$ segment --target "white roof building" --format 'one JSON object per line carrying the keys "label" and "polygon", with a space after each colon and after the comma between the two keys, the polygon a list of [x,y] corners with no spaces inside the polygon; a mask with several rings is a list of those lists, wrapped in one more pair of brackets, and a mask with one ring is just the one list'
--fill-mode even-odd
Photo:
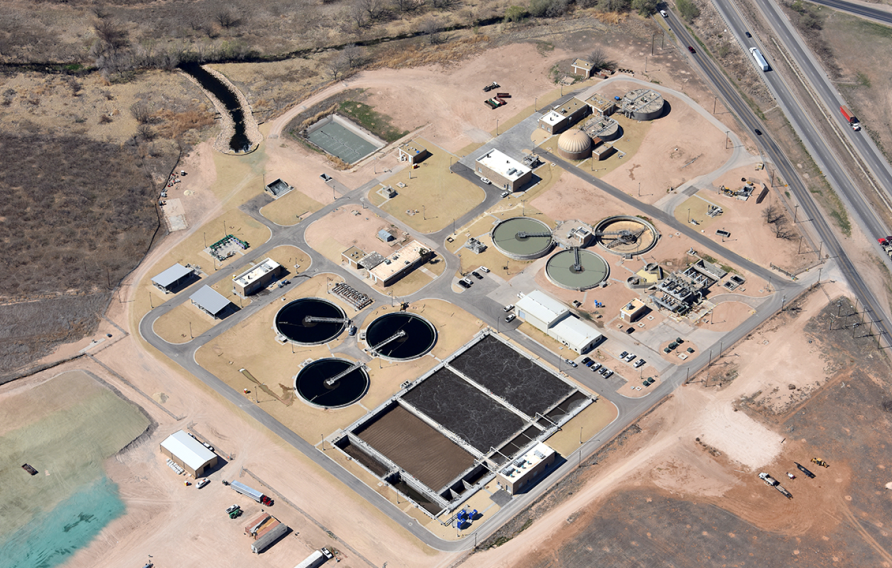
{"label": "white roof building", "polygon": [[477,160],[479,164],[490,169],[509,181],[516,181],[533,170],[498,150],[492,149]]}
{"label": "white roof building", "polygon": [[596,328],[575,317],[568,317],[561,320],[548,331],[549,335],[580,354],[588,351],[595,344],[601,340],[602,334],[598,332]]}
{"label": "white roof building", "polygon": [[549,112],[544,115],[540,118],[540,122],[543,122],[553,127],[568,119],[567,117],[561,114],[554,110],[550,110]]}
{"label": "white roof building", "polygon": [[524,454],[503,467],[499,472],[499,479],[508,493],[515,494],[520,493],[539,477],[547,468],[555,462],[556,452],[545,443],[539,442]]}
{"label": "white roof building", "polygon": [[542,331],[548,333],[550,328],[558,322],[570,314],[568,307],[562,303],[554,299],[540,291],[536,290],[526,295],[516,303],[517,312],[519,317]]}
{"label": "white roof building", "polygon": [[165,453],[175,458],[188,471],[194,475],[200,475],[206,466],[212,465],[216,463],[217,455],[203,445],[198,441],[190,436],[184,431],[180,430],[171,435],[161,443],[161,448],[166,451]]}

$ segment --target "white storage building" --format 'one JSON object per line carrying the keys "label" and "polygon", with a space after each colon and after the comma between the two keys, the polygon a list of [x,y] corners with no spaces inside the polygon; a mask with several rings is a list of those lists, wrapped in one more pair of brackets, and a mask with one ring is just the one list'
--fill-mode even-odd
{"label": "white storage building", "polygon": [[574,351],[579,354],[585,353],[600,342],[603,336],[592,326],[574,316],[563,319],[549,330],[549,335]]}
{"label": "white storage building", "polygon": [[201,477],[205,471],[216,465],[218,456],[204,445],[184,431],[180,430],[171,435],[160,444],[161,452],[195,478]]}
{"label": "white storage building", "polygon": [[529,323],[544,333],[549,333],[549,329],[570,314],[569,308],[562,303],[552,298],[540,291],[536,290],[527,294],[516,303],[517,315],[523,320]]}
{"label": "white storage building", "polygon": [[597,329],[579,319],[561,302],[552,298],[541,291],[536,290],[526,295],[516,303],[517,316],[576,352],[580,354],[585,353],[602,340],[602,334]]}

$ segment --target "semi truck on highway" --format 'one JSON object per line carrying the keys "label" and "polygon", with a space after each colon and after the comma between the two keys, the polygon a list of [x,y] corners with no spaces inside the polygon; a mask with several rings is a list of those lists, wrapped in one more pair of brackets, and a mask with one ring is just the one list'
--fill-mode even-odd
{"label": "semi truck on highway", "polygon": [[841,106],[840,111],[854,131],[860,131],[861,127],[860,123],[853,113],[849,110],[847,106]]}
{"label": "semi truck on highway", "polygon": [[752,47],[750,51],[754,59],[763,72],[766,72],[770,70],[770,67],[764,57],[761,53],[759,49]]}
{"label": "semi truck on highway", "polygon": [[271,499],[260,492],[234,480],[235,481],[230,482],[230,487],[237,492],[241,494],[249,497],[259,503],[269,506],[273,504]]}

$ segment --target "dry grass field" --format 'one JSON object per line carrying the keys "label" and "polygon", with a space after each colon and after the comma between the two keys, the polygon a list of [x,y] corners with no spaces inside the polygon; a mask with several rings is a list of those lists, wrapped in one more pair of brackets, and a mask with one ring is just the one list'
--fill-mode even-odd
{"label": "dry grass field", "polygon": [[413,141],[425,147],[431,152],[431,156],[422,161],[417,169],[406,168],[387,179],[386,184],[394,188],[397,193],[396,197],[388,199],[377,193],[378,187],[372,189],[368,195],[369,201],[414,229],[422,233],[430,233],[438,231],[450,225],[454,219],[461,217],[485,199],[485,193],[481,188],[459,176],[453,175],[449,168],[458,158],[421,137]]}

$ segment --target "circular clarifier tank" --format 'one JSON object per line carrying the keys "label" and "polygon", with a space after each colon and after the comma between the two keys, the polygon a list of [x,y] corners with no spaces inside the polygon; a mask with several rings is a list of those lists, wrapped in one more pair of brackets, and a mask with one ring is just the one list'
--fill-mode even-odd
{"label": "circular clarifier tank", "polygon": [[[301,298],[288,303],[276,314],[274,326],[277,332],[293,343],[304,345],[315,345],[325,343],[334,339],[343,331],[347,324],[347,316],[341,308],[331,302],[317,298]],[[313,318],[325,318],[332,321],[314,321]]]}
{"label": "circular clarifier tank", "polygon": [[536,219],[525,217],[517,217],[508,219],[498,224],[492,231],[492,239],[496,248],[508,257],[519,260],[530,260],[542,257],[552,249],[553,243],[552,232],[549,226]]}
{"label": "circular clarifier tank", "polygon": [[326,358],[311,362],[302,369],[294,378],[295,391],[304,402],[314,406],[326,408],[341,408],[355,403],[363,397],[368,390],[370,382],[368,375],[362,367],[351,361],[337,358]]}
{"label": "circular clarifier tank", "polygon": [[405,312],[396,312],[383,315],[374,320],[367,328],[365,338],[370,350],[377,353],[381,358],[404,361],[418,358],[430,351],[436,342],[437,334],[436,328],[429,322],[420,316]]}
{"label": "circular clarifier tank", "polygon": [[546,264],[546,275],[553,284],[566,289],[577,290],[586,290],[600,285],[609,276],[609,265],[602,257],[592,252],[585,250],[570,249],[559,252],[549,258]]}

